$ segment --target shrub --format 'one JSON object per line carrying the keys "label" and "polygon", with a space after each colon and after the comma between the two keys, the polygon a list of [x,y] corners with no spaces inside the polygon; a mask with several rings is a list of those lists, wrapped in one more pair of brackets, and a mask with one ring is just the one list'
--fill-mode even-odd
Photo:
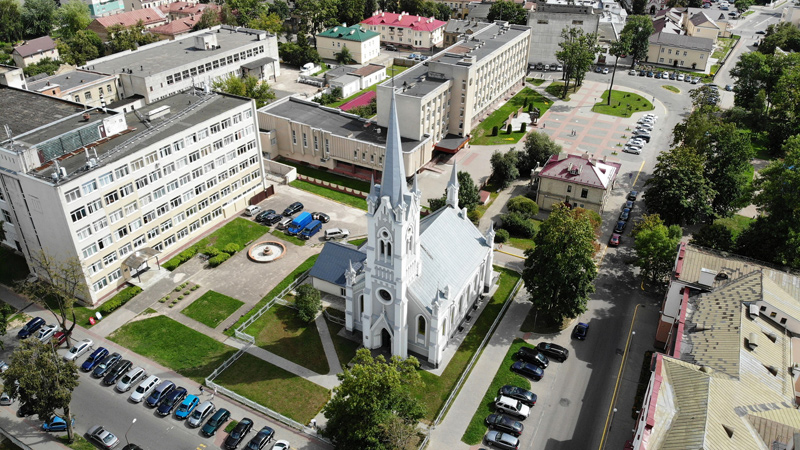
{"label": "shrub", "polygon": [[168,301],[168,297],[163,297],[158,301],[161,303],[166,303],[164,302]]}
{"label": "shrub", "polygon": [[183,295],[186,296],[190,295],[190,291],[189,290],[185,290],[187,291],[184,291]]}
{"label": "shrub", "polygon": [[526,125],[528,125],[524,122],[522,122],[520,126],[520,132],[526,132]]}
{"label": "shrub", "polygon": [[476,210],[473,209],[468,212],[468,216],[469,220],[475,224],[479,223],[480,217],[480,213]]}
{"label": "shrub", "polygon": [[182,300],[184,297],[185,296],[182,295],[178,296],[176,301],[173,302],[173,304],[177,302],[178,300]]}
{"label": "shrub", "polygon": [[503,243],[508,241],[510,237],[509,232],[504,229],[500,229],[496,231],[495,240],[494,238],[495,243]]}
{"label": "shrub", "polygon": [[101,314],[106,315],[114,311],[126,303],[141,292],[143,290],[137,286],[131,286],[121,291],[103,304],[97,309]]}
{"label": "shrub", "polygon": [[169,260],[162,265],[162,267],[169,271],[174,271],[181,264],[179,260],[174,258]]}
{"label": "shrub", "polygon": [[210,246],[202,249],[202,252],[210,258],[217,256],[221,253],[222,253],[220,250],[215,247]]}
{"label": "shrub", "polygon": [[199,285],[195,285],[191,287],[190,290],[193,291],[197,290],[200,286]]}
{"label": "shrub", "polygon": [[499,130],[498,126],[494,126],[492,129],[492,136],[497,136],[499,132]]}
{"label": "shrub", "polygon": [[303,284],[296,289],[297,294],[296,297],[295,302],[298,312],[298,317],[305,322],[312,322],[322,307],[320,291],[308,284]]}
{"label": "shrub", "polygon": [[223,251],[228,254],[232,255],[239,251],[240,249],[239,245],[235,243],[229,243],[224,247]]}
{"label": "shrub", "polygon": [[180,292],[181,288],[181,286],[179,286],[175,288],[174,291],[175,292]]}
{"label": "shrub", "polygon": [[524,217],[530,219],[535,217],[539,213],[539,208],[535,201],[525,196],[517,196],[510,199],[507,203],[507,208],[509,212],[514,212],[518,213]]}
{"label": "shrub", "polygon": [[503,228],[507,230],[511,236],[529,239],[533,238],[536,233],[536,228],[532,221],[517,212],[511,212],[502,216]]}
{"label": "shrub", "polygon": [[212,267],[217,267],[228,259],[230,258],[230,254],[226,253],[220,253],[220,254],[209,259],[209,265]]}
{"label": "shrub", "polygon": [[507,129],[507,134],[511,134],[513,131],[512,124],[508,124]]}

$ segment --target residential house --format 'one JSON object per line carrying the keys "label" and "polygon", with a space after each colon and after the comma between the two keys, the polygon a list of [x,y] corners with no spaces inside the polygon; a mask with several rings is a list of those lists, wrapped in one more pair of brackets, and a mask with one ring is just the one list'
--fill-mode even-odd
{"label": "residential house", "polygon": [[476,20],[464,20],[450,19],[447,23],[444,32],[444,46],[447,47],[451,46],[463,39],[468,38],[474,33],[490,25],[489,23]]}
{"label": "residential house", "polygon": [[118,100],[117,85],[117,74],[104,74],[71,67],[69,71],[59,72],[51,76],[46,75],[34,77],[28,80],[28,89],[44,94],[69,100],[93,107],[103,107]]}
{"label": "residential house", "polygon": [[125,12],[125,0],[81,0],[89,6],[90,14],[92,18],[102,17],[121,13]]}
{"label": "residential house", "polygon": [[37,63],[43,59],[48,58],[54,60],[58,60],[60,56],[54,40],[49,36],[44,36],[23,42],[23,44],[14,48],[11,55],[17,67],[24,68]]}
{"label": "residential house", "polygon": [[443,33],[446,22],[438,20],[433,17],[428,18],[409,14],[405,12],[396,13],[376,11],[372,16],[362,21],[362,25],[369,30],[380,33],[382,43],[395,45],[416,50],[431,50],[443,44]]}
{"label": "residential house", "polygon": [[664,32],[656,32],[649,37],[649,47],[646,62],[657,65],[695,70],[702,72],[707,72],[710,66],[709,62],[714,48],[714,42],[708,38],[680,35]]}
{"label": "residential house", "polygon": [[578,207],[594,211],[599,214],[603,213],[606,203],[614,187],[621,168],[621,164],[606,157],[598,158],[587,153],[577,154],[563,152],[556,155],[552,155],[542,168],[536,170],[534,176],[534,182],[538,184],[536,192],[536,201],[542,211],[551,211],[556,204],[566,204],[573,208]]}
{"label": "residential house", "polygon": [[683,26],[688,36],[701,37],[711,39],[716,45],[717,38],[722,36],[723,29],[703,11],[696,12],[693,14],[688,10],[695,9],[693,8],[687,8],[687,11],[683,15]]}
{"label": "residential house", "polygon": [[147,8],[145,9],[137,10],[96,18],[89,24],[88,29],[95,32],[105,42],[110,40],[112,36],[108,29],[118,25],[127,28],[134,26],[141,22],[146,30],[152,28],[168,23],[168,17],[160,10],[156,8]]}
{"label": "residential house", "polygon": [[380,55],[380,49],[381,37],[380,33],[368,30],[362,24],[356,24],[348,27],[343,25],[334,27],[317,34],[316,39],[316,46],[321,58],[331,60],[337,60],[337,56],[346,47],[355,63],[360,64],[364,64]]}

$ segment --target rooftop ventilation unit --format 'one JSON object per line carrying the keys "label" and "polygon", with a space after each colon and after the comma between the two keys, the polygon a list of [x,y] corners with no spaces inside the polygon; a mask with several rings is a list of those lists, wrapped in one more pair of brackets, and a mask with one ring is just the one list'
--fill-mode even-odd
{"label": "rooftop ventilation unit", "polygon": [[698,284],[705,287],[709,288],[713,286],[714,281],[717,275],[717,272],[710,269],[705,268],[701,268],[701,272],[698,280]]}
{"label": "rooftop ventilation unit", "polygon": [[750,333],[746,341],[746,345],[749,350],[755,350],[755,349],[758,345],[757,338],[757,334],[755,333]]}

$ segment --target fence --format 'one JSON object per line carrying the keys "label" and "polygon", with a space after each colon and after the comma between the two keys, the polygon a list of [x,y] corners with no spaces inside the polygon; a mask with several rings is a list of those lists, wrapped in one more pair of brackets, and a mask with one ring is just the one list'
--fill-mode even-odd
{"label": "fence", "polygon": [[327,310],[323,310],[323,315],[330,321],[337,324],[344,326],[346,326],[346,322],[345,320],[335,316],[329,314]]}
{"label": "fence", "polygon": [[255,338],[243,331],[259,318],[278,301],[283,299],[283,297],[301,283],[304,282],[308,275],[309,271],[307,271],[302,274],[293,282],[259,309],[256,313],[251,316],[234,331],[234,336],[241,341],[251,344],[255,344]]}
{"label": "fence", "polygon": [[298,173],[297,178],[300,180],[308,182],[313,184],[331,189],[340,192],[366,199],[368,193],[351,188],[343,186],[304,175]]}

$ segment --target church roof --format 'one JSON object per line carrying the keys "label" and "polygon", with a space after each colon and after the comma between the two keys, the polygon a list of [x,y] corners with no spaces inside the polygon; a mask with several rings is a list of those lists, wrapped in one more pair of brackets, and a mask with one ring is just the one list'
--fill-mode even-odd
{"label": "church roof", "polygon": [[344,287],[345,285],[345,273],[349,267],[350,262],[353,262],[353,267],[356,272],[360,271],[366,258],[366,253],[359,251],[354,245],[335,242],[326,242],[317,260],[309,273],[309,276]]}
{"label": "church roof", "polygon": [[408,194],[404,164],[402,153],[401,139],[394,90],[392,90],[390,109],[390,115],[388,124],[386,148],[385,152],[384,169],[382,175],[380,195],[389,197],[393,207],[397,206],[402,201],[404,196]]}
{"label": "church roof", "polygon": [[455,290],[468,285],[478,265],[485,260],[487,245],[485,237],[472,222],[462,216],[462,211],[449,207],[445,207],[420,220],[421,275],[409,285],[408,292],[424,306],[429,309],[439,290],[449,286]]}

